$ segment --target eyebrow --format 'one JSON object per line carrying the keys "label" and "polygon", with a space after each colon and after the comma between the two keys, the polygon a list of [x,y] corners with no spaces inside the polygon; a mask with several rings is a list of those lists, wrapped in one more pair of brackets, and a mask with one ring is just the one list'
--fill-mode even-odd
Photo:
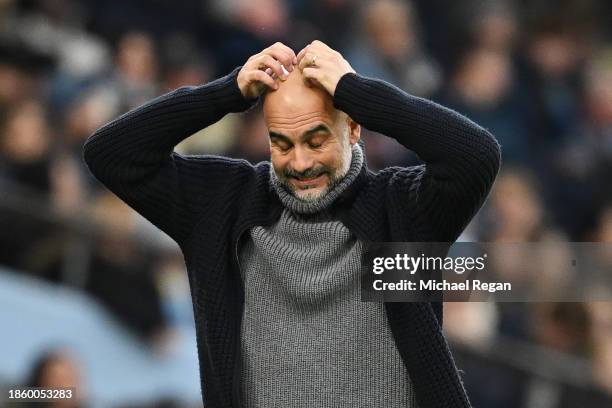
{"label": "eyebrow", "polygon": [[[314,134],[321,131],[330,132],[329,128],[325,124],[320,124],[308,130],[301,135],[300,140],[303,142],[310,138]],[[277,138],[282,140],[288,143],[293,143],[289,137],[283,134],[271,131],[269,131],[270,138]]]}

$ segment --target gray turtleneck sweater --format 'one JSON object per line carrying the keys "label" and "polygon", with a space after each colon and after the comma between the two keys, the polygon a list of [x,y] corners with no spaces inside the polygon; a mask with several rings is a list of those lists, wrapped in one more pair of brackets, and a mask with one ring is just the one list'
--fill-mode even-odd
{"label": "gray turtleneck sweater", "polygon": [[281,185],[272,171],[271,182],[285,207],[279,221],[270,227],[253,227],[240,250],[240,263],[245,292],[245,307],[241,329],[242,371],[242,398],[245,407],[403,407],[417,407],[407,372],[394,343],[382,303],[361,302],[359,280],[363,246],[340,221],[332,218],[327,211],[330,205],[355,179],[363,164],[363,154],[359,145],[354,145],[349,171],[337,186],[316,202],[307,202],[297,199]]}

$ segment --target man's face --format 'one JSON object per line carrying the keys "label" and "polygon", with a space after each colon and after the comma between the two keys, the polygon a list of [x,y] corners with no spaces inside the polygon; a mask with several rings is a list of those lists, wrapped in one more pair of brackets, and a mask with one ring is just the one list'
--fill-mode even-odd
{"label": "man's face", "polygon": [[305,85],[300,71],[294,70],[286,81],[280,84],[279,89],[268,93],[264,103],[264,117],[269,131],[270,141],[271,161],[277,177],[297,198],[308,201],[316,200],[326,194],[347,173],[351,159],[351,145],[357,142],[359,135],[358,126],[343,113],[334,109],[331,96],[321,89]]}

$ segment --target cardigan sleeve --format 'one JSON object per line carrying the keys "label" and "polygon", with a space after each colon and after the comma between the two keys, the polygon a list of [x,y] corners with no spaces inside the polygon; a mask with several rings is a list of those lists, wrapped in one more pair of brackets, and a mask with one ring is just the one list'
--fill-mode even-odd
{"label": "cardigan sleeve", "polygon": [[428,100],[411,95],[384,81],[365,77],[358,74],[350,73],[344,75],[338,83],[334,97],[334,106],[347,113],[353,120],[367,128],[393,138],[405,147],[413,151],[424,161],[425,165],[403,169],[394,180],[397,190],[402,192],[405,200],[411,201],[409,208],[417,211],[417,216],[411,218],[425,221],[434,240],[442,242],[454,242],[484,202],[491,188],[501,163],[500,146],[492,134],[459,113]]}
{"label": "cardigan sleeve", "polygon": [[122,115],[94,132],[85,142],[83,148],[83,158],[91,173],[105,186],[135,210],[180,244],[187,238],[201,214],[223,207],[230,191],[238,189],[237,185],[252,168],[246,161],[229,159],[210,155],[182,155],[173,151],[174,146],[196,132],[218,121],[229,112],[238,112],[247,109],[252,102],[245,100],[240,92],[236,80],[240,68],[236,68],[231,74],[204,85],[182,87],[152,100]]}

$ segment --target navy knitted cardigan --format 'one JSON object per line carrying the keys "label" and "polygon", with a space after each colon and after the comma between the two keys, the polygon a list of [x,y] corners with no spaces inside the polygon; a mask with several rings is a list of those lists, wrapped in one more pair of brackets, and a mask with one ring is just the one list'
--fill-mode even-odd
{"label": "navy knitted cardigan", "polygon": [[[184,255],[194,309],[202,393],[205,407],[240,407],[240,330],[244,299],[237,254],[239,240],[245,231],[256,225],[272,225],[279,217],[283,207],[269,184],[269,161],[253,165],[244,160],[208,155],[182,155],[173,151],[174,146],[199,130],[216,122],[228,113],[244,111],[254,103],[243,98],[236,82],[238,67],[231,74],[204,85],[180,88],[157,98],[121,116],[97,130],[84,144],[83,157],[93,175],[110,190],[178,243]],[[425,164],[411,167],[391,167],[375,173],[364,167],[354,183],[336,201],[333,208],[339,218],[357,238],[363,241],[396,242],[454,242],[487,197],[500,166],[500,146],[489,132],[458,113],[427,100],[413,96],[386,82],[350,73],[340,78],[333,100],[335,106],[366,128],[391,137],[418,154]],[[469,401],[442,331],[442,303],[385,303],[386,312],[395,342],[412,381],[420,408],[470,407]]]}

